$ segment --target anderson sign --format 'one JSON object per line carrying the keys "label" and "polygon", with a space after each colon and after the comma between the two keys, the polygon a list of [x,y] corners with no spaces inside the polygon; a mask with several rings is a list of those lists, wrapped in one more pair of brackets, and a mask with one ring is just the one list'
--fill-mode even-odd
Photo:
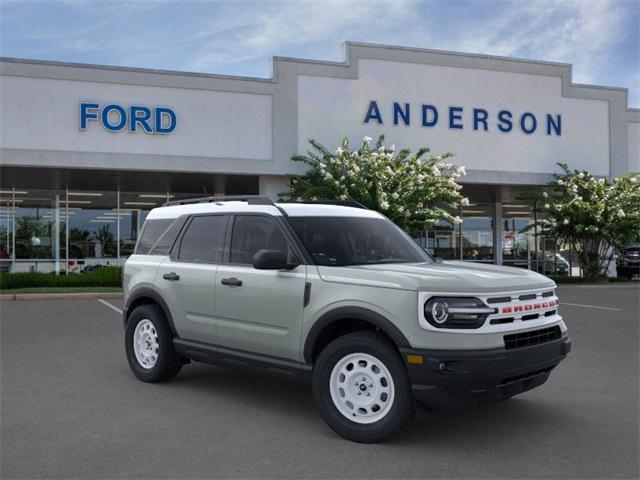
{"label": "anderson sign", "polygon": [[382,125],[390,122],[394,125],[402,125],[409,126],[413,122],[427,128],[436,126],[440,121],[450,129],[481,131],[491,131],[495,129],[503,133],[511,133],[515,128],[528,135],[536,133],[542,133],[551,136],[562,136],[562,115],[557,113],[547,113],[543,115],[537,115],[528,111],[516,113],[506,109],[502,109],[491,113],[487,109],[479,107],[466,108],[462,106],[454,106],[440,107],[430,104],[413,105],[409,103],[394,102],[387,108],[379,106],[377,100],[370,100],[362,123],[369,124],[378,124]]}

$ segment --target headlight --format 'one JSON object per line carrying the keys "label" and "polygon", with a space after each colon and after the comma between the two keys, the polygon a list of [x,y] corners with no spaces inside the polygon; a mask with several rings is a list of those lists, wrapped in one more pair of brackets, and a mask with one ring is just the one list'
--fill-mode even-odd
{"label": "headlight", "polygon": [[479,328],[484,322],[489,314],[496,313],[497,309],[489,307],[480,300],[472,297],[467,298],[447,297],[432,297],[425,303],[424,310],[425,317],[429,323],[438,328],[461,329],[470,329]]}

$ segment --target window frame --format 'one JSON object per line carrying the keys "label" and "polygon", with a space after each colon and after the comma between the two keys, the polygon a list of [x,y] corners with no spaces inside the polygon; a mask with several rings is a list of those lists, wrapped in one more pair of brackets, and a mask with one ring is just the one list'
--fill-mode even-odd
{"label": "window frame", "polygon": [[[169,255],[172,262],[187,264],[221,265],[224,258],[227,235],[229,228],[230,215],[227,213],[205,213],[199,214],[188,215],[177,238],[172,247]],[[219,261],[191,260],[187,260],[179,258],[180,252],[185,235],[195,218],[199,217],[226,217],[226,221],[223,222],[221,243],[222,247],[222,253]]]}
{"label": "window frame", "polygon": [[263,212],[230,213],[230,218],[227,224],[227,229],[225,239],[225,247],[223,251],[223,255],[222,264],[231,266],[244,267],[249,267],[253,268],[253,264],[241,263],[233,263],[230,261],[231,253],[231,246],[233,231],[237,217],[266,217],[271,220],[284,236],[293,252],[299,265],[305,265],[309,264],[307,252],[301,249],[297,236],[292,232],[291,227],[283,218]]}

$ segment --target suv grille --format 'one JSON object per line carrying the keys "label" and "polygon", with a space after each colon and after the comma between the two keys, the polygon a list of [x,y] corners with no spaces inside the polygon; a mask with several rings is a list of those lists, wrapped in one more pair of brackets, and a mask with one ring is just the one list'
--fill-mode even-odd
{"label": "suv grille", "polygon": [[561,338],[561,333],[559,325],[550,328],[506,335],[504,337],[505,347],[507,350],[512,349],[526,347],[544,343]]}

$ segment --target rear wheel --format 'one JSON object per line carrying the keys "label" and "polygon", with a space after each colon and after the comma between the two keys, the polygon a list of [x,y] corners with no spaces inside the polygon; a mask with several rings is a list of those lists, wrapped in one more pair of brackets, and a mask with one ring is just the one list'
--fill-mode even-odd
{"label": "rear wheel", "polygon": [[323,418],[334,431],[350,440],[363,443],[372,443],[381,441],[396,433],[403,428],[413,415],[414,410],[410,384],[406,370],[396,349],[381,335],[371,331],[359,331],[340,337],[329,344],[319,355],[313,370],[313,391],[315,400]]}
{"label": "rear wheel", "polygon": [[125,347],[128,361],[131,369],[138,379],[147,382],[156,382],[169,379],[177,375],[182,366],[182,361],[175,353],[173,349],[173,338],[162,310],[156,305],[140,305],[133,310],[129,316],[125,330]]}

